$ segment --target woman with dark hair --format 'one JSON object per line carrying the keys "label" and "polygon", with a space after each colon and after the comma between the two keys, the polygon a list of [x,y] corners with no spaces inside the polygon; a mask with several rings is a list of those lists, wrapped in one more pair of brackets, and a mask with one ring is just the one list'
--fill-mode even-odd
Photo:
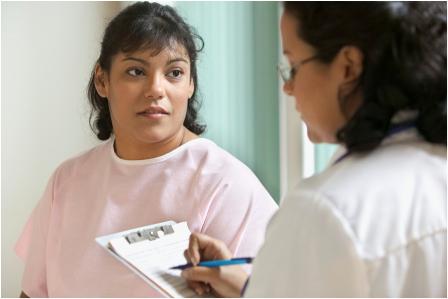
{"label": "woman with dark hair", "polygon": [[140,2],[129,6],[116,16],[107,26],[101,47],[101,53],[90,80],[88,94],[92,108],[92,127],[99,139],[106,142],[62,164],[54,173],[41,200],[35,209],[16,247],[17,254],[26,261],[22,295],[36,297],[162,297],[157,291],[111,256],[94,241],[96,237],[164,221],[186,221],[191,231],[205,233],[223,240],[235,255],[254,255],[262,242],[266,224],[276,209],[276,204],[256,177],[246,166],[212,142],[199,136],[204,130],[204,126],[198,123],[196,94],[198,83],[196,63],[200,48],[196,42],[203,42],[172,8],[155,3]]}
{"label": "woman with dark hair", "polygon": [[[197,266],[184,271],[182,275],[192,283],[205,282],[219,295],[237,297],[247,288],[245,296],[256,297],[445,297],[447,290],[447,252],[446,109],[446,2],[423,2],[286,2],[281,24],[283,50],[291,67],[280,68],[284,82],[284,91],[295,98],[296,108],[307,126],[309,138],[314,142],[339,143],[343,149],[325,171],[301,182],[285,200],[268,227],[265,243],[256,258],[251,279],[238,267],[205,268]],[[203,234],[192,234],[186,255],[195,265],[199,260],[232,258],[232,254],[223,243]]]}

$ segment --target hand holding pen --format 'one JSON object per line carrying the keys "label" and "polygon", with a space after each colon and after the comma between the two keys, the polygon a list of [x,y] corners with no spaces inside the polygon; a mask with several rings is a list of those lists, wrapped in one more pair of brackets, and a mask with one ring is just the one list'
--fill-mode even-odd
{"label": "hand holding pen", "polygon": [[249,257],[241,257],[243,258],[222,259],[218,260],[204,261],[200,262],[197,264],[189,263],[172,267],[169,269],[178,270],[183,270],[196,266],[212,268],[234,265],[248,264],[252,263],[253,258]]}
{"label": "hand holding pen", "polygon": [[[222,241],[215,239],[203,234],[193,233],[190,237],[189,246],[184,255],[191,265],[181,265],[180,268],[186,268],[182,272],[182,276],[186,279],[190,287],[200,295],[207,291],[210,285],[212,291],[217,295],[224,297],[240,297],[241,291],[248,277],[248,275],[241,266],[228,266],[222,267],[218,265],[223,263],[227,264],[234,263],[248,262],[250,258],[243,258],[246,260],[241,260],[231,259],[232,255],[230,251]],[[204,263],[211,263],[204,266],[200,265],[202,259]],[[192,267],[194,265],[198,267]]]}

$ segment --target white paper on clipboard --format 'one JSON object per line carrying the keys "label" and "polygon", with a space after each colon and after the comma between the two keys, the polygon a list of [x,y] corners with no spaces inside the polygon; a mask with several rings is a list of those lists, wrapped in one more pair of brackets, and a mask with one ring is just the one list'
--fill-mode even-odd
{"label": "white paper on clipboard", "polygon": [[[180,276],[180,270],[169,270],[170,267],[176,266],[187,262],[183,254],[188,245],[190,233],[186,222],[176,223],[173,221],[169,221],[137,228],[96,238],[98,244],[136,273],[150,285],[164,295],[168,297],[198,297],[197,294],[188,287],[186,281]],[[166,228],[169,228],[168,233]],[[165,235],[163,231],[167,232]]]}

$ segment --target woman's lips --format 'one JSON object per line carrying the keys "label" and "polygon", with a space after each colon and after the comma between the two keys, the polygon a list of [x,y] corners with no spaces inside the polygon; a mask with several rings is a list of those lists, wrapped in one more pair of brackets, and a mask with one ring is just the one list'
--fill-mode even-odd
{"label": "woman's lips", "polygon": [[165,116],[169,115],[169,114],[164,108],[160,107],[150,107],[146,109],[138,113],[136,113],[140,116],[142,116],[151,119],[159,119]]}
{"label": "woman's lips", "polygon": [[154,120],[158,119],[162,119],[160,118],[167,116],[167,114],[157,113],[143,113],[139,114],[139,115],[149,119],[154,119]]}

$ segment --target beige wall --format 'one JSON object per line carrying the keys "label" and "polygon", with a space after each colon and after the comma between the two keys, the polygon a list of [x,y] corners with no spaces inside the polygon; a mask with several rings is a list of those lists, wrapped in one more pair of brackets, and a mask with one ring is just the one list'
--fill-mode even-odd
{"label": "beige wall", "polygon": [[102,34],[106,23],[120,8],[120,2],[1,2],[1,91],[2,181],[1,204],[1,225],[2,297],[13,297],[19,295],[23,264],[13,253],[13,246],[33,208],[40,198],[49,177],[58,164],[69,157],[97,143],[88,125],[88,115],[89,109],[85,93],[91,69],[97,57]]}

